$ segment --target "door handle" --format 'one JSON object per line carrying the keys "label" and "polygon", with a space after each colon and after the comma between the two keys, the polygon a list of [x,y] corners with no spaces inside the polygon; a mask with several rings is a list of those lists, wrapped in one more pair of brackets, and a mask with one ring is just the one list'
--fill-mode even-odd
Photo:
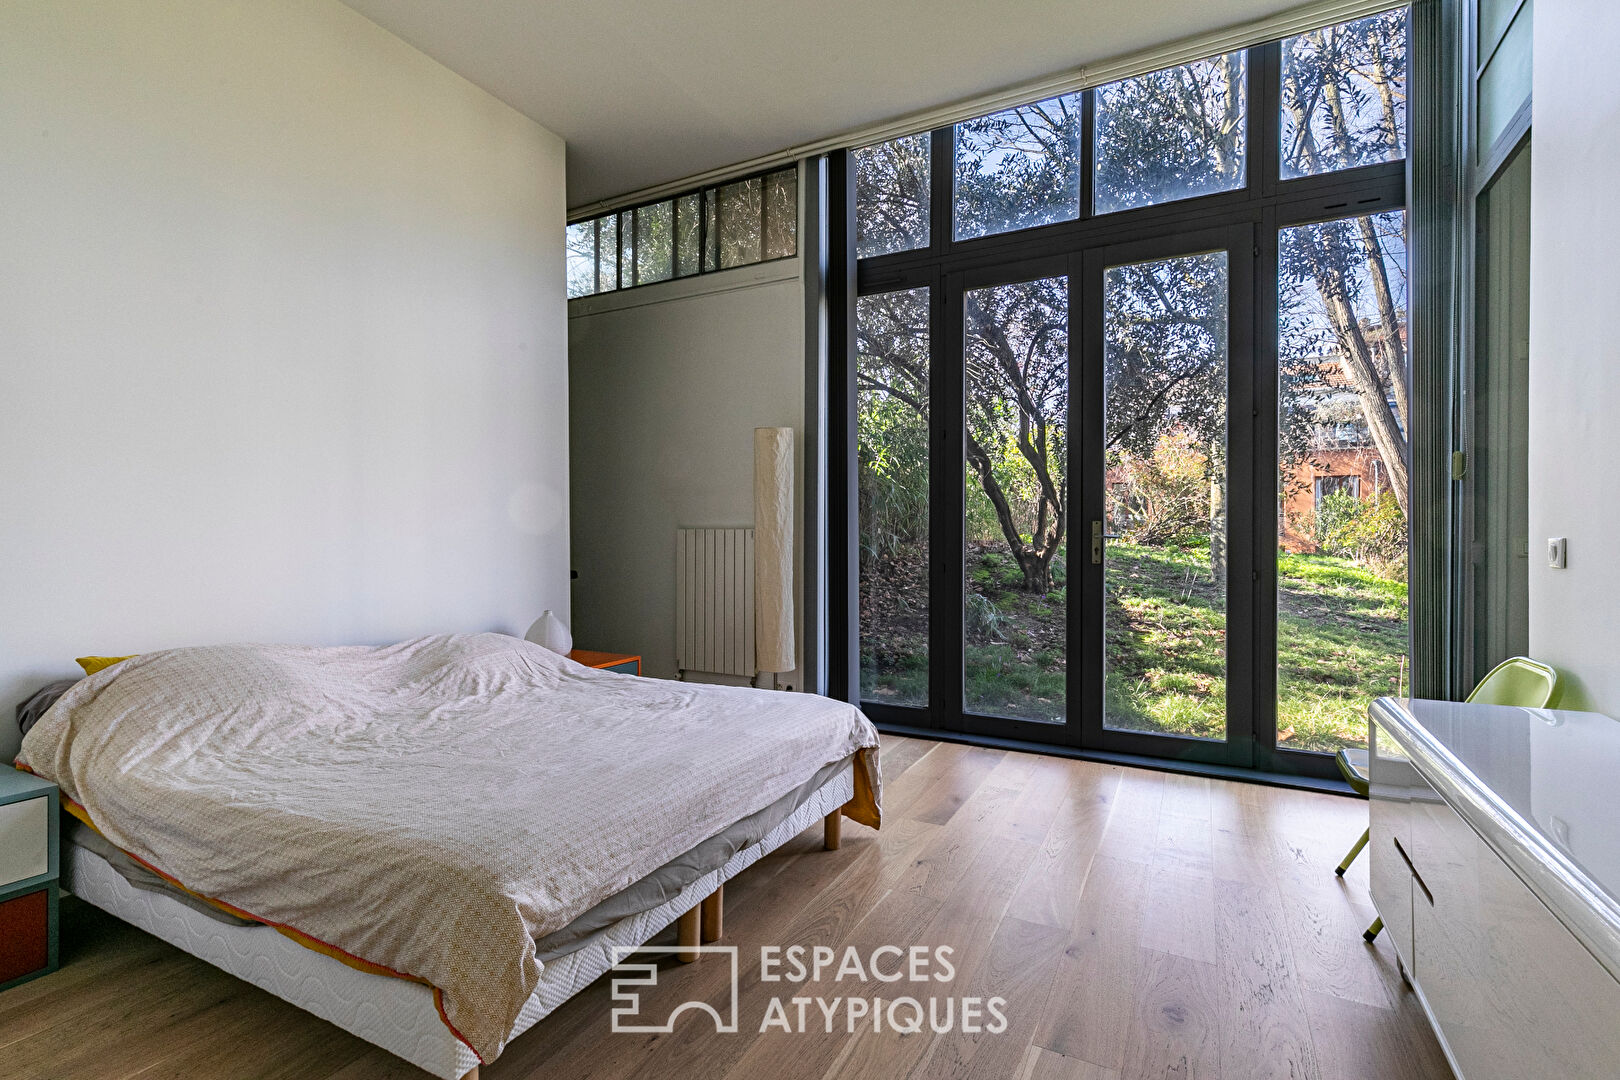
{"label": "door handle", "polygon": [[1103,546],[1105,540],[1120,539],[1122,535],[1103,532],[1103,521],[1094,519],[1091,524],[1091,560],[1093,564],[1101,564],[1103,560]]}

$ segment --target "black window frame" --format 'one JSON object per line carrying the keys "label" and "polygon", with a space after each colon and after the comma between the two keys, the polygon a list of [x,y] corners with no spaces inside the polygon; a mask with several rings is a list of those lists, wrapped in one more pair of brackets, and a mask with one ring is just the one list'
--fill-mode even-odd
{"label": "black window frame", "polygon": [[[1243,283],[1253,315],[1252,402],[1256,419],[1247,524],[1233,520],[1232,535],[1245,526],[1250,531],[1250,630],[1264,645],[1253,650],[1252,669],[1235,675],[1250,688],[1251,701],[1240,703],[1252,712],[1233,723],[1233,731],[1253,732],[1247,769],[1315,778],[1337,778],[1333,755],[1276,745],[1277,561],[1274,554],[1278,484],[1275,416],[1278,404],[1278,241],[1281,230],[1297,225],[1408,209],[1413,139],[1413,6],[1407,6],[1408,89],[1405,156],[1397,160],[1286,179],[1281,178],[1281,38],[1240,50],[1246,53],[1246,183],[1234,190],[1097,214],[1094,199],[1097,87],[1083,89],[1079,217],[1070,220],[960,240],[955,238],[955,123],[930,130],[929,243],[916,248],[856,259],[854,148],[830,154],[829,385],[834,396],[829,427],[829,694],[860,705],[880,727],[946,734],[962,730],[960,687],[949,687],[947,665],[930,664],[930,705],[914,708],[860,700],[858,561],[856,536],[855,303],[860,296],[928,286],[935,319],[930,351],[937,417],[960,405],[947,401],[960,333],[947,309],[948,281],[988,281],[1095,249],[1154,243],[1196,233],[1249,228],[1253,280]],[[950,597],[960,590],[958,558],[938,556],[963,527],[931,505],[930,597]],[[930,601],[930,635],[937,648],[961,638],[961,612]],[[1083,712],[1073,703],[1064,743],[1079,750]],[[981,722],[978,735],[1020,739],[1018,732]],[[933,467],[932,483],[960,483],[960,477],[946,477]],[[1071,635],[1071,649],[1088,647],[1086,639]],[[1071,328],[1084,317],[1074,305]],[[1414,646],[1408,621],[1409,656]]]}

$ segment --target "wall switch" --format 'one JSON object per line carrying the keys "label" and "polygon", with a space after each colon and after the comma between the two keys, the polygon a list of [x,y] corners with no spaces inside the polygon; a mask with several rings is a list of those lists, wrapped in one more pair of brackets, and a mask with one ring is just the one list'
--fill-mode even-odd
{"label": "wall switch", "polygon": [[1555,569],[1563,569],[1567,567],[1567,538],[1550,538],[1547,542],[1547,558],[1549,567]]}

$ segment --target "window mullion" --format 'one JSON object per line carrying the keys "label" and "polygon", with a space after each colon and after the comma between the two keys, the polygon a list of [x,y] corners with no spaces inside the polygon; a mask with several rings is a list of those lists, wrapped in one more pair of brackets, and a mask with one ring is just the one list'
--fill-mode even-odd
{"label": "window mullion", "polygon": [[954,127],[948,127],[932,130],[930,137],[930,194],[931,250],[941,254],[948,249],[954,238],[953,180],[954,176]]}

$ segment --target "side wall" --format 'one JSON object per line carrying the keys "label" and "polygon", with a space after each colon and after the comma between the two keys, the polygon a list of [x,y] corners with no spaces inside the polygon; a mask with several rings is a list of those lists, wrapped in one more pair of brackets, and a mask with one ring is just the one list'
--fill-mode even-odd
{"label": "side wall", "polygon": [[0,760],[16,750],[11,705],[43,681],[75,672],[72,657],[224,641],[383,642],[436,631],[522,630],[542,608],[568,609],[566,316],[563,292],[564,143],[335,0],[17,0],[0,6],[0,429]]}
{"label": "side wall", "polygon": [[[569,346],[572,441],[571,484],[577,495],[573,518],[575,642],[579,647],[641,654],[644,674],[672,678],[675,673],[675,531],[682,526],[751,526],[754,427],[792,426],[795,433],[797,506],[803,507],[805,363],[801,260],[795,258],[575,301],[570,305]],[[795,557],[802,582],[803,537],[802,508],[795,529]],[[804,656],[802,604],[795,610],[799,656]],[[796,672],[779,680],[800,689]]]}
{"label": "side wall", "polygon": [[[1565,2],[1537,5],[1534,32],[1534,151],[1531,188],[1531,302],[1529,424],[1530,646],[1532,654],[1563,669],[1572,678],[1566,704],[1620,715],[1620,478],[1612,463],[1620,450],[1620,337],[1614,319],[1620,293],[1620,205],[1613,196],[1620,167],[1620,92],[1610,75],[1614,45],[1620,41],[1620,5]],[[1551,570],[1544,555],[1547,537],[1568,537],[1568,569]]]}

